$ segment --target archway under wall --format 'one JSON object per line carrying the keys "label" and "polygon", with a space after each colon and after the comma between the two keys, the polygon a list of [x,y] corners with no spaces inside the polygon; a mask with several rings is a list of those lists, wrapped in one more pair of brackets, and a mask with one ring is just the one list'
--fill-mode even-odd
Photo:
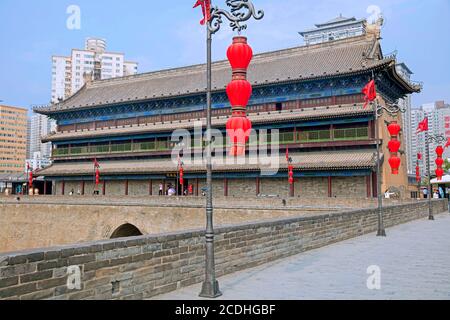
{"label": "archway under wall", "polygon": [[144,234],[135,226],[131,224],[127,223],[122,225],[115,230],[112,234],[110,238],[112,239],[129,237],[140,236]]}

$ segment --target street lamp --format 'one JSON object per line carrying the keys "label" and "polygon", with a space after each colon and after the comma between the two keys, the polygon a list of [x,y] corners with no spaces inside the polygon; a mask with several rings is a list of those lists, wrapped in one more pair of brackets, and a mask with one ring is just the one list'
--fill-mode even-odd
{"label": "street lamp", "polygon": [[377,175],[377,187],[378,209],[378,225],[377,236],[384,237],[386,236],[386,232],[384,227],[383,216],[383,200],[381,192],[381,171],[380,150],[378,120],[383,114],[385,112],[391,116],[397,116],[399,112],[404,114],[407,110],[401,107],[397,103],[391,104],[387,104],[386,106],[382,106],[377,99],[375,106],[374,107],[374,113],[376,148]]}
{"label": "street lamp", "polygon": [[428,183],[428,202],[429,220],[434,220],[434,217],[432,209],[432,187],[431,180],[430,161],[430,157],[429,144],[433,142],[440,144],[444,143],[446,140],[444,136],[442,135],[429,135],[427,130],[426,132],[425,130],[425,142],[426,146],[427,162],[426,160],[427,165]]}
{"label": "street lamp", "polygon": [[248,21],[252,17],[258,20],[263,19],[264,13],[262,10],[256,11],[254,6],[250,0],[227,0],[226,5],[230,8],[230,12],[220,9],[216,6],[211,8],[210,18],[207,22],[207,95],[207,112],[206,153],[207,184],[206,211],[207,224],[206,229],[206,271],[205,278],[200,295],[200,297],[211,298],[216,298],[222,295],[219,289],[219,285],[215,275],[214,248],[213,208],[212,193],[212,157],[211,142],[212,138],[211,127],[211,99],[212,77],[212,35],[219,31],[224,17],[228,20],[232,29],[239,32],[246,29],[246,25],[241,23]]}

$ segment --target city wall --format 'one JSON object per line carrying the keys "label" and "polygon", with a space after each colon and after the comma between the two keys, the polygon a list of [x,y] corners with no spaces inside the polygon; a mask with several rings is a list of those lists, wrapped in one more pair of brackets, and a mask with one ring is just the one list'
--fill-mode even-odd
{"label": "city wall", "polygon": [[[0,299],[145,299],[183,287],[202,282],[204,278],[204,231],[197,230],[110,240],[6,254],[0,255]],[[215,245],[216,255],[216,268],[218,277],[320,247],[375,231],[377,227],[377,210],[372,208],[353,211],[283,219],[217,228]],[[426,217],[428,212],[428,202],[414,203],[385,207],[385,223],[387,227]],[[71,289],[67,286],[68,274],[68,266],[79,268],[81,281],[79,289]],[[437,200],[432,202],[435,214],[447,211],[448,200]]]}

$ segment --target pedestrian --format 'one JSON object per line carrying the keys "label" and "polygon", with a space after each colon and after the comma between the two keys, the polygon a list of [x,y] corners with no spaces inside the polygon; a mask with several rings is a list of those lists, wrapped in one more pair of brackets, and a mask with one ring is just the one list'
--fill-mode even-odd
{"label": "pedestrian", "polygon": [[440,198],[444,199],[443,198],[445,197],[443,188],[440,186],[439,189],[439,194]]}
{"label": "pedestrian", "polygon": [[433,196],[434,199],[439,199],[439,194],[437,190],[435,190]]}
{"label": "pedestrian", "polygon": [[427,199],[428,197],[428,189],[426,188],[424,188],[423,191],[424,198]]}
{"label": "pedestrian", "polygon": [[159,184],[159,195],[162,196],[163,194],[163,184]]}

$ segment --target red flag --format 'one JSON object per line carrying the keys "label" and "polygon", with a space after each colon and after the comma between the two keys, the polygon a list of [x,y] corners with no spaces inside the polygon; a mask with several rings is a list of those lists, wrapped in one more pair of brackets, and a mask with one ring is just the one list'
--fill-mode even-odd
{"label": "red flag", "polygon": [[428,118],[425,118],[421,123],[420,121],[417,131],[417,133],[424,132],[429,130],[428,125]]}
{"label": "red flag", "polygon": [[200,21],[200,24],[203,25],[211,20],[211,0],[197,0],[193,8],[195,8],[199,6],[201,6],[203,15],[204,18]]}
{"label": "red flag", "polygon": [[99,168],[100,167],[99,163],[95,157],[94,160],[94,166],[95,168]]}
{"label": "red flag", "polygon": [[376,81],[372,80],[363,88],[362,92],[365,96],[364,99],[365,101],[364,108],[366,108],[368,104],[376,99],[377,94],[376,93],[376,89],[375,82]]}
{"label": "red flag", "polygon": [[422,160],[422,155],[423,154],[419,153],[418,152],[417,157],[418,160]]}

